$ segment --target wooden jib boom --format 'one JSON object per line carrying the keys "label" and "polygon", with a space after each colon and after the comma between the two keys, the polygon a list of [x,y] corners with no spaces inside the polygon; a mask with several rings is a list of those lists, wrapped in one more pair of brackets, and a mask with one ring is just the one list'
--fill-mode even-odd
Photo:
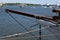
{"label": "wooden jib boom", "polygon": [[21,12],[9,9],[7,9],[4,11],[13,13],[26,16],[31,17],[38,19],[39,19],[51,22],[53,21],[57,22],[57,20],[52,18],[52,17],[40,16],[35,15],[23,12]]}

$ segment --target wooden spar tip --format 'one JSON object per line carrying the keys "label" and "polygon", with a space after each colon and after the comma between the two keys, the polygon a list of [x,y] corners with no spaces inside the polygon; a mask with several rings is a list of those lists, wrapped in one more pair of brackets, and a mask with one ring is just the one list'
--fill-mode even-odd
{"label": "wooden spar tip", "polygon": [[54,12],[58,14],[57,17],[57,19],[60,19],[60,10],[54,9],[51,11]]}

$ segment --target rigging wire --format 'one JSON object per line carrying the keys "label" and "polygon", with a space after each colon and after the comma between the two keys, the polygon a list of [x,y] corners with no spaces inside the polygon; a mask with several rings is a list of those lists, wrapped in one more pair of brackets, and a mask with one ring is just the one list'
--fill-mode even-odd
{"label": "rigging wire", "polygon": [[[22,37],[16,37],[20,39],[27,38],[39,37],[45,37],[56,36],[56,35],[60,36],[60,34],[52,34],[48,35],[44,35],[38,36],[34,36]],[[12,39],[14,38],[9,37]],[[15,36],[14,40],[16,38]],[[1,39],[3,39],[2,37]]]}
{"label": "rigging wire", "polygon": [[38,31],[41,30],[48,28],[50,27],[48,26],[49,27],[44,27],[40,29],[37,29],[26,32],[22,33],[15,34],[2,37],[0,37],[1,38],[6,38],[19,35],[19,36],[25,34]]}
{"label": "rigging wire", "polygon": [[[60,34],[52,34],[48,35],[44,35],[38,36],[33,36],[23,37],[19,37],[15,38],[17,37],[13,38],[9,38],[12,39],[18,39],[16,38],[21,39],[26,38],[24,39],[29,38],[40,37],[45,37],[56,36],[56,35],[60,36]],[[2,38],[0,38],[0,39],[4,39]],[[6,39],[7,39],[7,38],[6,37]]]}
{"label": "rigging wire", "polygon": [[29,27],[33,27],[39,24],[35,24]]}
{"label": "rigging wire", "polygon": [[[47,35],[35,36],[31,36],[25,37],[21,37],[18,39],[27,38],[38,37],[44,37],[48,36],[46,37],[52,36],[56,36],[56,35],[60,36],[60,34],[58,33],[56,34],[51,34]],[[9,37],[11,38],[13,36],[11,35],[11,37],[9,36],[1,37],[0,38],[0,39],[5,38],[9,38]],[[22,35],[28,33],[28,32],[24,33],[19,33],[19,35]],[[29,32],[32,32],[39,31],[39,28],[38,30],[33,30]],[[41,29],[46,29],[44,28],[43,28]],[[16,33],[15,35],[17,35]],[[46,28],[47,28],[47,27],[46,26]],[[49,28],[49,27],[48,26],[48,28]]]}
{"label": "rigging wire", "polygon": [[[1,38],[12,37],[13,36],[20,35],[28,33],[29,33],[33,34],[30,32],[39,31],[40,31],[39,34],[40,32],[40,37],[41,35],[41,26],[40,29],[36,30],[29,31],[19,22],[9,13],[8,12],[9,16],[10,16],[20,25],[25,28],[28,32],[16,34],[3,37],[0,37]],[[35,24],[38,25],[39,24],[40,25],[39,21],[37,20],[36,20],[38,24]],[[44,28],[42,28],[42,29],[46,29]],[[35,26],[35,25],[31,25],[34,26]],[[48,28],[48,27],[47,26],[47,28]],[[34,36],[35,35],[33,35],[33,36]]]}
{"label": "rigging wire", "polygon": [[[12,18],[20,25],[24,28],[26,29],[24,30],[30,31],[23,26],[25,25],[23,25],[18,21],[9,13],[6,13]],[[36,36],[34,34],[30,33],[31,34],[34,36]]]}

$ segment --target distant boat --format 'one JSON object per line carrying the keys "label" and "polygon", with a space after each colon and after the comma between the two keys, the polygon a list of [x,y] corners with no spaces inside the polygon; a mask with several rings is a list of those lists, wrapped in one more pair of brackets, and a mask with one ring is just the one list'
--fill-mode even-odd
{"label": "distant boat", "polygon": [[20,8],[23,8],[25,6],[20,6]]}
{"label": "distant boat", "polygon": [[35,8],[35,6],[32,7]]}
{"label": "distant boat", "polygon": [[22,8],[27,5],[25,4],[21,4],[19,5],[21,9]]}
{"label": "distant boat", "polygon": [[47,8],[47,6],[44,6],[44,8]]}

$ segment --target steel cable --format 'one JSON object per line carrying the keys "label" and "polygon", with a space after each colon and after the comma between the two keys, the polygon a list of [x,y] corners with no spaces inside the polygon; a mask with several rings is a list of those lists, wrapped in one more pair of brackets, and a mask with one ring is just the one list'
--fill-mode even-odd
{"label": "steel cable", "polygon": [[[24,25],[23,25],[18,21],[9,13],[6,13],[12,18],[20,25],[24,28],[25,28],[26,31],[28,31],[30,30],[26,29]],[[36,36],[34,34],[30,33],[31,34],[34,36]]]}
{"label": "steel cable", "polygon": [[50,27],[48,26],[49,27],[44,27],[40,29],[37,29],[26,32],[22,33],[15,34],[2,37],[0,37],[1,38],[6,38],[14,36],[21,35],[29,33],[34,32],[41,30],[48,28]]}

